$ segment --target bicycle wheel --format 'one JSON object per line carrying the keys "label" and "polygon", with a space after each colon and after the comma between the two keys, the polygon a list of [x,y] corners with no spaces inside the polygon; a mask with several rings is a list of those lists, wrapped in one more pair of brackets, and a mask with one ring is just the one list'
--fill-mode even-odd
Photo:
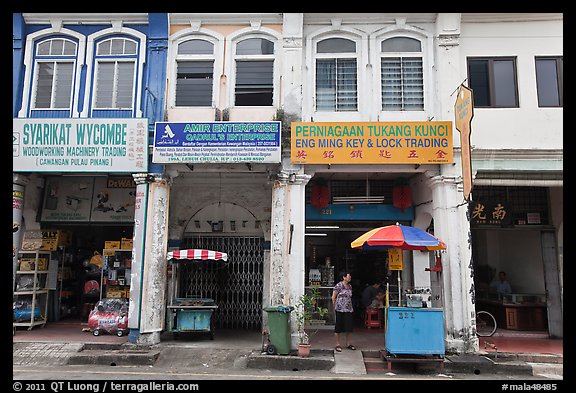
{"label": "bicycle wheel", "polygon": [[476,314],[476,332],[479,337],[490,337],[495,333],[497,329],[497,325],[495,317],[490,313],[486,311],[478,311]]}

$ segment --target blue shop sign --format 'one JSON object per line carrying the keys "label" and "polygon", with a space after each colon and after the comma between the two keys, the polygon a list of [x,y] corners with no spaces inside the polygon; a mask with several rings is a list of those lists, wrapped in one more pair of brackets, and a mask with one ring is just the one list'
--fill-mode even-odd
{"label": "blue shop sign", "polygon": [[320,221],[327,220],[385,220],[412,221],[414,218],[414,211],[413,207],[408,207],[402,212],[397,208],[389,204],[330,204],[323,208],[317,208],[310,205],[306,205],[305,220],[316,220]]}
{"label": "blue shop sign", "polygon": [[281,159],[281,122],[277,121],[267,122],[235,122],[222,121],[218,122],[155,122],[155,130],[152,163],[279,163]]}

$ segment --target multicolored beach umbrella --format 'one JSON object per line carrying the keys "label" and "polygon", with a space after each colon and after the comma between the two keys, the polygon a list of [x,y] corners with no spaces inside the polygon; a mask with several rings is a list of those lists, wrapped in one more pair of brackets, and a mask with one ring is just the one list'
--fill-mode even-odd
{"label": "multicolored beach umbrella", "polygon": [[366,249],[364,250],[378,249],[399,248],[403,250],[422,250],[426,251],[437,250],[442,250],[446,249],[446,244],[434,236],[420,229],[414,227],[397,224],[395,225],[380,227],[370,230],[359,237],[351,243],[351,248],[356,249]]}

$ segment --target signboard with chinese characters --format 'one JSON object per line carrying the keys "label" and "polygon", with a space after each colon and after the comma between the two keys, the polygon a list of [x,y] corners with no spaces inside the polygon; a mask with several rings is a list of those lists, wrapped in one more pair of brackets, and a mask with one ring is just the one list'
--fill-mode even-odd
{"label": "signboard with chinese characters", "polygon": [[470,214],[471,224],[480,225],[508,225],[512,223],[512,214],[509,203],[506,201],[474,201],[470,203]]}
{"label": "signboard with chinese characters", "polygon": [[281,122],[277,121],[265,122],[236,122],[223,121],[219,122],[184,122],[176,123],[156,122],[155,131],[152,162],[157,163],[279,163],[281,159]]}
{"label": "signboard with chinese characters", "polygon": [[148,118],[128,119],[81,119],[77,118],[57,119],[40,119],[18,118],[13,120],[13,172],[20,172],[146,172],[148,167]]}
{"label": "signboard with chinese characters", "polygon": [[427,122],[292,122],[291,127],[291,162],[301,164],[453,164],[452,122],[448,121]]}
{"label": "signboard with chinese characters", "polygon": [[388,264],[389,270],[403,270],[403,259],[402,250],[399,248],[392,248],[388,249]]}
{"label": "signboard with chinese characters", "polygon": [[461,152],[463,187],[464,199],[469,202],[469,197],[472,187],[472,172],[471,149],[470,141],[471,129],[471,121],[474,115],[473,108],[473,90],[461,84],[458,96],[454,106],[455,114],[455,123],[456,129],[460,132]]}

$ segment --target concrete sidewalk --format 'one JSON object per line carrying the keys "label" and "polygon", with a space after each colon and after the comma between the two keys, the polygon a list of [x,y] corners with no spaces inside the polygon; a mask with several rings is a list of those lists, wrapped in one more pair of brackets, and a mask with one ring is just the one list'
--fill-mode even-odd
{"label": "concrete sidewalk", "polygon": [[[367,374],[366,364],[368,358],[381,364],[382,373],[386,373],[386,363],[375,351],[347,350],[337,353],[332,350],[313,350],[310,357],[302,358],[295,354],[285,355],[267,355],[259,349],[237,348],[208,348],[203,345],[160,345],[141,347],[127,343],[123,344],[37,343],[22,343],[14,343],[13,354],[13,365],[40,365],[45,366],[68,365],[137,366],[152,366],[156,369],[172,371],[198,369],[208,370],[259,369],[263,370],[322,371],[337,375],[341,374],[363,376]],[[496,357],[480,353],[464,355],[449,355],[444,358],[443,370],[441,373],[437,364],[419,363],[408,365],[404,363],[393,363],[391,375],[416,373],[417,374],[444,374],[475,375],[484,374],[503,375],[536,376],[551,379],[563,379],[563,357],[559,355],[531,354],[500,354]]]}
{"label": "concrete sidewalk", "polygon": [[[301,358],[294,354],[284,356],[262,354],[262,334],[256,331],[218,330],[214,340],[198,335],[175,339],[170,333],[163,333],[160,344],[146,347],[127,342],[127,338],[108,335],[95,337],[88,333],[82,333],[81,328],[54,335],[48,334],[52,331],[48,327],[30,331],[19,331],[13,338],[13,365],[87,365],[150,366],[162,370],[189,369],[193,368],[230,370],[242,368],[268,370],[316,370],[335,375],[360,376],[376,372],[387,373],[387,365],[379,353],[384,347],[383,332],[376,330],[356,330],[352,338],[357,350],[342,349],[338,354],[334,352],[334,331],[321,331],[312,337],[313,349],[310,358]],[[444,360],[444,374],[457,373],[461,375],[495,374],[538,375],[548,378],[563,379],[563,352],[557,341],[547,340],[539,347],[535,347],[536,340],[530,340],[532,348],[543,348],[543,352],[503,352],[489,349],[466,355],[445,355]],[[393,372],[439,373],[438,363],[408,364],[392,363]],[[505,343],[501,341],[498,348],[503,348]]]}

